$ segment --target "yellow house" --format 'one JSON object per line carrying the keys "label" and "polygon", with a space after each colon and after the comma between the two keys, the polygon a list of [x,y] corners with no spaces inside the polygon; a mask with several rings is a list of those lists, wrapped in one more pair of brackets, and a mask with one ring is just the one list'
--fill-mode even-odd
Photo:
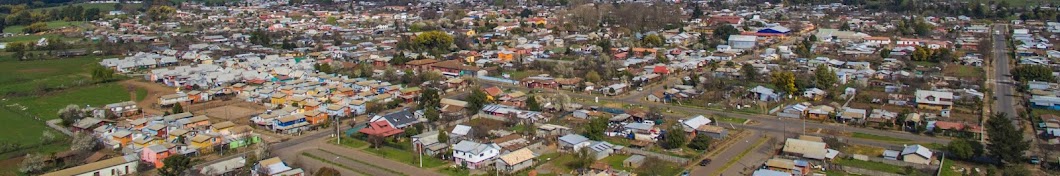
{"label": "yellow house", "polygon": [[275,105],[285,104],[286,102],[286,95],[282,93],[274,93],[271,98],[270,104],[271,103]]}
{"label": "yellow house", "polygon": [[465,32],[465,35],[468,36],[473,36],[477,34],[475,31],[476,30],[467,30],[469,31]]}
{"label": "yellow house", "polygon": [[211,136],[205,135],[197,135],[191,139],[191,146],[200,150],[198,151],[208,151],[213,147],[216,142],[216,138]]}
{"label": "yellow house", "polygon": [[297,104],[296,108],[300,108],[305,105],[307,104],[307,98],[305,97],[293,97],[289,99],[288,103],[291,105],[293,105]]}
{"label": "yellow house", "polygon": [[474,63],[476,61],[476,57],[472,55],[473,56],[467,56],[465,59],[466,62],[469,63]]}
{"label": "yellow house", "polygon": [[168,136],[166,140],[167,141],[172,141],[176,140],[176,139],[184,136],[189,132],[188,130],[180,129],[175,129],[168,132]]}
{"label": "yellow house", "polygon": [[137,138],[139,139],[135,139],[132,141],[135,147],[138,148],[143,148],[152,145],[161,143],[160,142],[160,141],[153,138]]}

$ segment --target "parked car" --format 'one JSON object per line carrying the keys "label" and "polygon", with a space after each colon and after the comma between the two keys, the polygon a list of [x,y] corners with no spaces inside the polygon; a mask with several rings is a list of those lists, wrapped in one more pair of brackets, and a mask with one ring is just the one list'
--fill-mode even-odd
{"label": "parked car", "polygon": [[699,165],[702,166],[707,166],[711,161],[711,159],[707,158],[708,159],[704,159],[699,162]]}
{"label": "parked car", "polygon": [[1040,164],[1041,162],[1041,160],[1039,156],[1031,156],[1030,159],[1030,163],[1033,164]]}

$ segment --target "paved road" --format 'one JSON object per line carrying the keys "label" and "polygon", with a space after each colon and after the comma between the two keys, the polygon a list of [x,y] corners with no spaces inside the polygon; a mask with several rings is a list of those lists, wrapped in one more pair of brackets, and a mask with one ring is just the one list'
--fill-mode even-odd
{"label": "paved road", "polygon": [[1006,25],[993,25],[993,30],[1001,32],[992,34],[993,40],[993,62],[995,83],[994,94],[997,98],[994,108],[995,112],[1005,113],[1016,125],[1019,121],[1017,118],[1016,104],[1014,103],[1013,92],[1012,79],[1008,76],[1010,71],[1009,64],[1011,60],[1008,53],[1007,48],[1008,45],[1006,37],[1008,31]]}
{"label": "paved road", "polygon": [[[721,171],[725,164],[747,149],[752,147],[757,141],[759,139],[764,137],[762,132],[754,131],[750,131],[751,135],[738,139],[732,144],[716,155],[710,158],[713,161],[706,166],[699,166],[696,160],[690,175],[705,176],[716,175],[724,171]],[[744,164],[738,164],[731,165],[728,170],[743,170],[737,168],[745,168]]]}
{"label": "paved road", "polygon": [[315,169],[326,166],[338,169],[340,167],[329,164],[323,165],[314,165],[303,161],[316,160],[314,159],[301,156],[303,152],[322,158],[328,161],[352,168],[367,175],[384,176],[395,176],[400,175],[390,171],[400,172],[406,175],[425,176],[435,176],[440,174],[424,169],[398,162],[360,151],[334,145],[328,144],[322,139],[316,139],[308,142],[279,150],[274,150],[274,155],[277,155],[286,161],[300,161],[304,167]]}

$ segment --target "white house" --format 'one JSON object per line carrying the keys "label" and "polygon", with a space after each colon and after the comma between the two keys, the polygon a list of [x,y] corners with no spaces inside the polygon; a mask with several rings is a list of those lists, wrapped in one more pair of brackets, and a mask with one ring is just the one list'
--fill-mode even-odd
{"label": "white house", "polygon": [[589,139],[583,136],[576,134],[569,134],[559,138],[560,143],[560,147],[564,149],[568,149],[571,151],[577,151],[584,147],[585,147],[591,144]]}
{"label": "white house", "polygon": [[912,145],[910,146],[906,146],[901,153],[902,159],[903,161],[913,163],[920,164],[924,164],[926,165],[931,163],[931,159],[933,154],[933,152],[929,149],[920,145]]}
{"label": "white house", "polygon": [[139,158],[135,155],[127,155],[122,157],[116,157],[100,161],[85,164],[70,168],[44,174],[41,176],[110,176],[133,175],[135,174],[139,165]]}
{"label": "white house", "polygon": [[460,165],[471,169],[481,168],[488,161],[497,157],[500,153],[500,147],[495,144],[483,144],[465,140],[453,146],[453,157],[455,162]]}
{"label": "white house", "polygon": [[728,38],[728,45],[735,49],[751,49],[755,47],[756,46],[757,38],[756,36],[748,35],[730,35]]}

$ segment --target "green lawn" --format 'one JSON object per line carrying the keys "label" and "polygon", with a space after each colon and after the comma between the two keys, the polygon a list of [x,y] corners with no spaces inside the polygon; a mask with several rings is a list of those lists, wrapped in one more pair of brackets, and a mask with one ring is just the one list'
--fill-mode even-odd
{"label": "green lawn", "polygon": [[303,152],[301,155],[308,157],[321,162],[329,164],[335,166],[361,174],[368,175],[368,174],[361,171],[357,169],[352,168],[348,166],[342,165],[331,161],[318,156]]}
{"label": "green lawn", "polygon": [[982,69],[978,67],[959,65],[954,64],[954,65],[947,66],[946,70],[943,72],[948,76],[953,76],[961,78],[982,78],[984,75]]}
{"label": "green lawn", "polygon": [[[403,173],[393,170],[387,167],[382,167],[372,163],[368,163],[363,161],[341,155],[339,155],[329,151],[321,149],[317,149],[320,151],[331,154],[335,156],[341,157],[356,162],[372,167],[373,167],[398,175],[407,175]],[[340,164],[336,164],[332,163],[334,165],[338,165]]]}
{"label": "green lawn", "polygon": [[[340,140],[342,146],[343,146],[355,149],[359,149],[365,146],[366,146],[370,145],[368,143],[364,141],[351,138],[342,138],[344,139]],[[335,141],[335,138],[331,138],[327,141]]]}
{"label": "green lawn", "polygon": [[5,42],[35,42],[42,38],[50,38],[63,37],[57,34],[45,34],[43,35],[21,35],[9,37],[4,38],[0,39],[0,41]]}
{"label": "green lawn", "polygon": [[715,118],[717,121],[731,123],[736,123],[740,124],[744,123],[749,119],[737,118],[725,116],[716,116]]}
{"label": "green lawn", "polygon": [[[46,22],[48,29],[55,29],[63,27],[70,27],[79,26],[84,23],[86,22],[82,21],[68,21],[54,20],[56,21],[52,21]],[[8,26],[4,28],[3,27],[3,32],[6,33],[23,33],[22,29],[26,27],[26,25],[17,25],[13,26]]]}
{"label": "green lawn", "polygon": [[[419,166],[419,155],[411,151],[407,151],[394,148],[390,147],[381,147],[377,149],[371,148],[364,149],[364,151],[392,160],[408,164],[414,166]],[[423,155],[423,160],[422,158],[424,168],[433,168],[439,166],[446,165],[447,162],[427,155]]]}
{"label": "green lawn", "polygon": [[10,95],[11,93],[26,94],[45,89],[50,89],[72,87],[83,84],[88,84],[90,77],[88,67],[97,63],[104,57],[96,56],[85,56],[62,59],[34,61],[11,61],[13,60],[0,61],[0,96]]}
{"label": "green lawn", "polygon": [[840,165],[860,168],[879,171],[899,174],[904,172],[904,168],[897,166],[878,162],[857,160],[851,159],[841,158],[836,160],[832,163]]}
{"label": "green lawn", "polygon": [[883,136],[871,134],[856,132],[854,133],[853,133],[852,137],[857,138],[867,139],[874,140],[889,142],[898,143],[906,142],[910,142],[910,140],[906,139],[890,137],[891,136]]}
{"label": "green lawn", "polygon": [[619,170],[634,171],[630,168],[628,168],[624,166],[623,161],[630,157],[631,155],[616,154],[607,157],[601,160],[601,161],[606,163],[615,169]]}
{"label": "green lawn", "polygon": [[142,101],[147,97],[148,91],[144,88],[137,88],[135,94],[136,92],[136,101],[138,102]]}
{"label": "green lawn", "polygon": [[56,114],[61,109],[68,105],[73,104],[81,106],[85,106],[100,107],[106,104],[114,103],[131,100],[130,94],[124,87],[117,83],[106,83],[86,87],[74,88],[58,92],[48,95],[36,97],[24,97],[11,100],[4,104],[12,104],[17,103],[24,106],[29,114],[38,116],[43,119],[54,119],[58,118]]}
{"label": "green lawn", "polygon": [[963,175],[962,173],[958,173],[958,172],[952,169],[953,165],[954,165],[954,161],[950,160],[947,160],[943,162],[942,166],[940,166],[941,171],[940,176],[959,176]]}

